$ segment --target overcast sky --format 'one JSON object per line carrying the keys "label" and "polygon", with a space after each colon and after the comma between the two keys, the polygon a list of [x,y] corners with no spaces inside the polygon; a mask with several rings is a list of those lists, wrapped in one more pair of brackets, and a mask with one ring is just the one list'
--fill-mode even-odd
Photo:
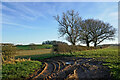
{"label": "overcast sky", "polygon": [[[91,18],[98,19],[111,24],[111,25],[117,29],[118,29],[118,3],[116,2],[3,2],[2,5],[2,42],[8,42],[16,44],[21,44],[38,43],[42,43],[43,41],[50,40],[54,40],[65,41],[65,39],[63,38],[57,38],[59,37],[58,32],[58,24],[54,18],[53,16],[56,16],[57,14],[61,15],[63,11],[64,12],[66,12],[68,10],[72,10],[72,9],[79,13],[79,14],[82,18],[83,19]],[[116,33],[116,40],[114,41],[105,41],[102,43],[116,43],[118,42],[117,37],[118,37]]]}

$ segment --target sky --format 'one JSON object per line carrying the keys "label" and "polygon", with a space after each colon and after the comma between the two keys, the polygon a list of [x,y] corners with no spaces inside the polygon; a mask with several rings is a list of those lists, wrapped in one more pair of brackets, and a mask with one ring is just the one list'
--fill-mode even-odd
{"label": "sky", "polygon": [[[67,42],[65,39],[66,38],[59,38],[58,29],[59,26],[57,21],[55,20],[53,16],[60,15],[68,10],[74,10],[77,12],[79,12],[79,16],[81,16],[83,20],[86,19],[91,18],[98,19],[110,24],[117,29],[118,29],[118,3],[116,2],[2,2],[2,42],[5,43],[24,44],[28,44],[33,43],[40,44],[44,41],[49,40],[57,40]],[[111,43],[116,43],[119,41],[117,40],[118,34],[116,34],[116,37],[114,41],[105,41],[101,44],[107,43],[107,44]]]}

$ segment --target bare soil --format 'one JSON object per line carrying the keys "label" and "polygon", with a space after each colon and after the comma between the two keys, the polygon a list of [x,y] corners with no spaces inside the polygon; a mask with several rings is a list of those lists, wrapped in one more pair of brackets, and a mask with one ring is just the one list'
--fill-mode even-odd
{"label": "bare soil", "polygon": [[72,57],[55,57],[53,58],[46,59],[41,61],[44,62],[46,66],[45,67],[40,73],[40,71],[35,73],[34,76],[35,77],[31,77],[28,79],[37,80],[112,80],[112,78],[109,72],[110,69],[106,66],[101,65],[105,62],[100,61],[96,61],[96,60],[92,58],[88,58]]}

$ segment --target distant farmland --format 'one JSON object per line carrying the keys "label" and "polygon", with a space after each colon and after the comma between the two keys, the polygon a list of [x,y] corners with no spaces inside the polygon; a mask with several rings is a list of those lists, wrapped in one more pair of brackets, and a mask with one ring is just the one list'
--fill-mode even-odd
{"label": "distant farmland", "polygon": [[52,48],[52,45],[16,45],[17,49],[20,50],[33,50],[33,48],[38,49],[48,49]]}
{"label": "distant farmland", "polygon": [[31,55],[44,54],[52,52],[51,51],[51,49],[41,49],[37,50],[23,50],[17,51],[16,57],[17,56],[30,55]]}
{"label": "distant farmland", "polygon": [[52,45],[18,45],[16,46],[18,50],[17,51],[16,57],[17,56],[29,55],[33,55],[42,54],[51,53],[52,47]]}

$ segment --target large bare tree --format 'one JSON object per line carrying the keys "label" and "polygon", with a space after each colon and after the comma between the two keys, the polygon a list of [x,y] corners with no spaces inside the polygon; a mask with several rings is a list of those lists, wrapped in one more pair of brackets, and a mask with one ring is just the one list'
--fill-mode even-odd
{"label": "large bare tree", "polygon": [[89,47],[89,45],[93,40],[93,36],[91,36],[91,27],[92,29],[91,21],[89,20],[83,20],[80,31],[80,33],[79,37],[80,35],[79,39],[81,43],[86,44],[87,47]]}
{"label": "large bare tree", "polygon": [[95,19],[97,20],[93,19],[87,19],[86,22],[87,22],[86,25],[89,25],[90,29],[89,27],[90,34],[90,38],[89,36],[90,40],[92,37],[92,42],[93,42],[95,47],[99,44],[105,40],[114,40],[116,29],[108,23],[102,22],[104,21],[99,20]]}
{"label": "large bare tree", "polygon": [[58,30],[60,35],[60,37],[61,37],[65,36],[66,40],[70,42],[72,45],[76,45],[76,44],[79,40],[79,36],[80,28],[82,21],[81,17],[79,17],[79,13],[74,11],[75,10],[69,10],[71,11],[67,11],[66,13],[63,12],[62,16],[56,15],[58,16],[54,16],[56,20],[59,24],[59,26],[60,26]]}

